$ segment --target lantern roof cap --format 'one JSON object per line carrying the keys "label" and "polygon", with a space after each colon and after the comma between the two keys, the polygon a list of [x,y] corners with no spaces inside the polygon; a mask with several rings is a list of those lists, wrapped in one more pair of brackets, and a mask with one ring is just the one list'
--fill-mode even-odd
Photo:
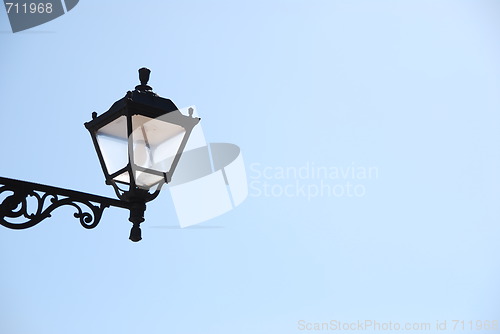
{"label": "lantern roof cap", "polygon": [[153,92],[151,87],[147,85],[149,78],[150,70],[146,68],[141,68],[139,71],[139,77],[141,84],[135,87],[134,91],[128,91],[125,96],[117,101],[105,112],[97,117],[96,111],[92,115],[92,120],[84,124],[88,128],[97,128],[121,115],[128,114],[126,113],[139,114],[146,113],[148,117],[155,118],[168,113],[173,112],[178,110],[177,106],[169,99],[158,96],[157,94]]}

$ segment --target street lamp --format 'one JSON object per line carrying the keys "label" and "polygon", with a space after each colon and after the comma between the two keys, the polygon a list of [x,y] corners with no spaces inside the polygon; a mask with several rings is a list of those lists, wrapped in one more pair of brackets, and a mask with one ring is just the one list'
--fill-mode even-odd
{"label": "street lamp", "polygon": [[[0,224],[8,228],[21,229],[32,227],[49,216],[51,211],[62,205],[73,205],[77,210],[75,216],[85,228],[94,228],[99,222],[104,208],[112,206],[130,209],[130,220],[133,224],[129,239],[135,242],[141,240],[140,224],[144,221],[145,204],[157,197],[163,185],[170,181],[193,128],[197,125],[200,119],[193,116],[193,109],[189,108],[189,116],[183,115],[171,100],[163,98],[154,93],[148,85],[150,70],[142,67],[139,71],[140,85],[136,86],[134,91],[127,92],[125,97],[115,102],[109,110],[98,116],[95,111],[92,115],[92,120],[84,124],[91,135],[107,184],[112,186],[119,200],[112,199],[76,191],[5,178],[0,178],[0,193],[12,193],[0,203]],[[28,197],[37,199],[38,208],[29,212],[28,207]],[[21,218],[29,221],[20,223],[8,220]],[[84,212],[82,205],[90,209]]]}

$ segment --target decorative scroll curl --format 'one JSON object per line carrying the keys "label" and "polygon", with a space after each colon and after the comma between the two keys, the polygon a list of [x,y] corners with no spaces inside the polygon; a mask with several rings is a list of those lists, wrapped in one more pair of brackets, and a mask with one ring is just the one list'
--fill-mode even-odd
{"label": "decorative scroll curl", "polygon": [[[0,188],[0,195],[5,192],[12,192],[13,194],[4,199],[0,206],[0,224],[11,229],[26,229],[34,226],[43,220],[51,216],[52,212],[59,207],[66,205],[73,206],[76,210],[73,216],[79,220],[81,225],[87,229],[91,229],[97,226],[102,216],[103,211],[109,205],[97,205],[93,204],[89,201],[78,200],[60,196],[56,194],[45,193],[41,194],[35,190],[27,191],[15,189],[11,187],[4,186]],[[19,222],[8,221],[4,218],[22,218],[27,221]],[[35,199],[35,201],[28,201],[29,197]]]}
{"label": "decorative scroll curl", "polygon": [[115,206],[124,208],[128,208],[128,204],[121,201],[99,196],[66,189],[22,181],[4,178],[0,178],[0,225],[13,229],[26,229],[34,226],[50,216],[54,210],[62,206],[71,206],[75,208],[74,216],[84,228],[91,229],[96,227],[100,222],[104,209],[110,206]]}

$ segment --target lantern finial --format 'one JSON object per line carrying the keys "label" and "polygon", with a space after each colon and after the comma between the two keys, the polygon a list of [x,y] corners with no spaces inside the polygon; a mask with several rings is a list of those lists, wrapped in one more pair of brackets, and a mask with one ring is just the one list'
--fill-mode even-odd
{"label": "lantern finial", "polygon": [[151,91],[152,89],[153,88],[147,85],[147,84],[149,80],[151,71],[147,68],[143,67],[138,70],[139,74],[139,79],[141,83],[141,85],[136,86],[135,89],[139,91]]}

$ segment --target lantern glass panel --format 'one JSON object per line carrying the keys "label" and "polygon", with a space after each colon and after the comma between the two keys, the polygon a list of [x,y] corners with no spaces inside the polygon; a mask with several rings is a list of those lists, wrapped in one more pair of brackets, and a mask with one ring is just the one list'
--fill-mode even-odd
{"label": "lantern glass panel", "polygon": [[153,119],[140,115],[134,115],[132,118],[133,131],[131,140],[133,141],[133,161],[132,168],[137,186],[147,188],[165,179],[163,173],[169,171],[181,144],[186,132],[184,128],[176,124],[168,123],[168,114],[157,118]]}
{"label": "lantern glass panel", "polygon": [[[109,175],[111,175],[124,168],[128,162],[128,144],[126,120],[126,116],[120,116],[120,117],[100,128],[96,134],[97,140]],[[128,183],[129,179],[128,173],[125,172],[114,178],[116,181]]]}

